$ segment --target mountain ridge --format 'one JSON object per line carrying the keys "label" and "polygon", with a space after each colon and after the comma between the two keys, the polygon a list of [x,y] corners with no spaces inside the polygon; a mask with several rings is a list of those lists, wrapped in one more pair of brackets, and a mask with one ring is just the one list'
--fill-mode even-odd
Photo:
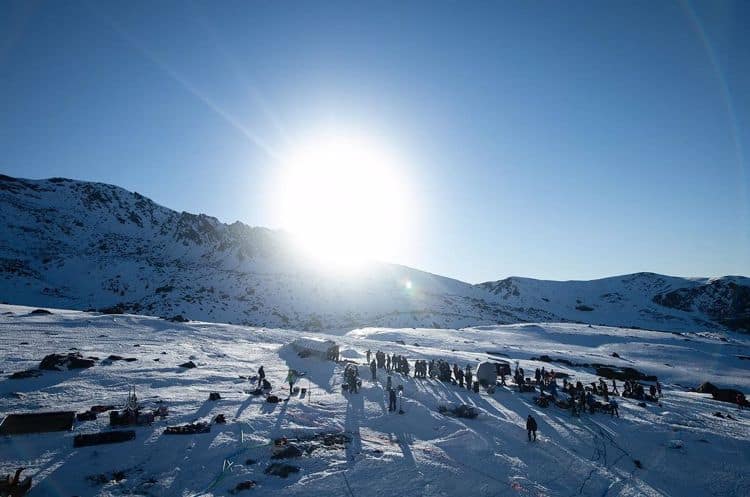
{"label": "mountain ridge", "polygon": [[670,331],[750,329],[750,280],[742,276],[684,278],[645,272],[588,280],[556,281],[514,277],[474,284],[396,264],[374,262],[351,273],[336,273],[304,257],[285,232],[235,222],[228,225],[209,215],[174,211],[140,194],[113,185],[60,178],[30,180],[0,175],[0,218],[7,234],[0,243],[0,300],[18,304],[139,313],[259,326],[288,327],[313,331],[374,326],[455,328],[466,326],[534,321],[565,321],[649,328]]}

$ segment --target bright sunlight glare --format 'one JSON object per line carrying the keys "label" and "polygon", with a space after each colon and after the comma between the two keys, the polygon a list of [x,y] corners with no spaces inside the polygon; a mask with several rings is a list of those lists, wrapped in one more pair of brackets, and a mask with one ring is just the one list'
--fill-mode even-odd
{"label": "bright sunlight glare", "polygon": [[371,259],[387,260],[397,255],[407,233],[412,212],[403,166],[395,155],[382,145],[361,137],[346,135],[329,135],[309,141],[293,150],[285,158],[276,192],[282,226],[293,234],[307,253],[316,258],[340,267],[350,266]]}

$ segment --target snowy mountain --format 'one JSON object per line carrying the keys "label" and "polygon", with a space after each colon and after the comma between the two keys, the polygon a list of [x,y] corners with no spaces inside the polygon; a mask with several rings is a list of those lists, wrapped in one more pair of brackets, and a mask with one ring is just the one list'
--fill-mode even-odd
{"label": "snowy mountain", "polygon": [[530,308],[541,308],[565,320],[588,323],[617,324],[655,329],[684,330],[722,326],[737,330],[750,331],[750,278],[731,276],[719,278],[681,278],[649,273],[638,273],[589,281],[546,281],[514,277],[494,282],[483,283],[478,285],[493,295],[486,300],[515,307]]}
{"label": "snowy mountain", "polygon": [[750,282],[747,278],[687,279],[643,273],[592,281],[560,282],[515,278],[474,285],[398,265],[373,263],[352,273],[337,273],[319,266],[303,256],[284,233],[237,223],[225,224],[212,217],[170,210],[136,193],[111,185],[62,179],[30,180],[0,176],[0,296],[1,301],[18,304],[113,312],[132,312],[165,317],[182,316],[189,319],[308,330],[347,329],[368,326],[452,328],[531,321],[568,321],[629,326],[675,331],[732,328],[750,330]]}

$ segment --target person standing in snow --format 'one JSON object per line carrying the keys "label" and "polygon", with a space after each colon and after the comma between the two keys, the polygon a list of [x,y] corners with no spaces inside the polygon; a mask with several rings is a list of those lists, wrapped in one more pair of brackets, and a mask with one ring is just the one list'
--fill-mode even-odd
{"label": "person standing in snow", "polygon": [[537,439],[537,424],[535,419],[529,414],[527,418],[526,426],[527,430],[528,440],[532,442],[532,433],[533,435],[533,440],[536,441]]}
{"label": "person standing in snow", "polygon": [[289,371],[286,380],[289,384],[290,389],[289,391],[289,395],[291,398],[294,383],[296,382],[297,378],[297,373],[294,369],[289,369]]}
{"label": "person standing in snow", "polygon": [[392,387],[392,378],[390,374],[388,374],[387,379],[386,387],[386,391],[390,391]]}
{"label": "person standing in snow", "polygon": [[366,351],[366,359],[367,363],[370,363],[371,353],[371,352],[368,348]]}
{"label": "person standing in snow", "polygon": [[465,370],[466,370],[465,375],[467,389],[471,389],[472,387],[472,377],[473,377],[471,368],[469,364],[467,364]]}
{"label": "person standing in snow", "polygon": [[261,365],[258,370],[258,388],[262,388],[263,381],[265,378],[265,373],[263,365]]}
{"label": "person standing in snow", "polygon": [[377,366],[375,360],[373,359],[370,363],[370,368],[372,376],[372,381],[374,381],[376,380],[376,376]]}
{"label": "person standing in snow", "polygon": [[611,410],[611,416],[613,417],[616,415],[619,419],[619,406],[615,399],[611,398],[609,401],[609,403]]}
{"label": "person standing in snow", "polygon": [[660,382],[657,379],[656,384],[656,388],[659,399],[660,398],[662,397],[662,390]]}
{"label": "person standing in snow", "polygon": [[458,368],[457,367],[456,371],[459,387],[462,388],[464,387],[464,373],[462,369]]}
{"label": "person standing in snow", "polygon": [[612,394],[614,395],[618,395],[619,393],[616,383],[615,379],[613,377],[612,382]]}
{"label": "person standing in snow", "polygon": [[391,388],[389,391],[389,409],[388,407],[389,412],[393,412],[396,411],[397,396],[396,391],[395,389]]}

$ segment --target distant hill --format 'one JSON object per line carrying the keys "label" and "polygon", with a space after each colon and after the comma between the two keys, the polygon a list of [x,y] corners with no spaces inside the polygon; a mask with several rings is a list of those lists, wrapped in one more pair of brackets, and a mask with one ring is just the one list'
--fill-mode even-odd
{"label": "distant hill", "polygon": [[139,194],[110,185],[65,179],[29,180],[0,176],[0,225],[4,226],[0,244],[0,300],[15,304],[138,313],[160,316],[316,331],[368,326],[449,328],[530,321],[567,321],[628,326],[673,331],[684,331],[732,329],[750,331],[750,280],[743,277],[690,279],[642,273],[588,281],[556,282],[515,277],[474,285],[395,264],[373,263],[353,273],[333,274],[301,255],[283,232],[236,223],[225,224],[210,216],[172,211]]}

